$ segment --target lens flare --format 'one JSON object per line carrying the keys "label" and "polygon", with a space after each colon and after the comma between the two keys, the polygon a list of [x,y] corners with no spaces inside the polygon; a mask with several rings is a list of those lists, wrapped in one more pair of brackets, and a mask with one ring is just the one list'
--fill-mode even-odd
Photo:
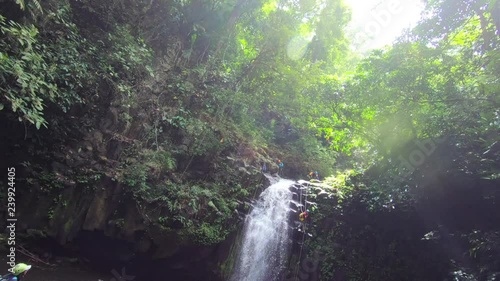
{"label": "lens flare", "polygon": [[307,48],[310,42],[311,41],[301,35],[297,35],[290,40],[287,47],[287,54],[290,59],[294,60],[298,60],[302,58],[305,54],[307,50]]}

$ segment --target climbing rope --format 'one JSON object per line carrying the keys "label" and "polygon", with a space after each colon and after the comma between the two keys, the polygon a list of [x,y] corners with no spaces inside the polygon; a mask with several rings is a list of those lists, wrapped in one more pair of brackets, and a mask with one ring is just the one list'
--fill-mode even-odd
{"label": "climbing rope", "polygon": [[302,188],[300,188],[299,204],[300,211],[301,213],[303,209],[302,198]]}
{"label": "climbing rope", "polygon": [[[303,227],[302,232],[303,232],[299,255],[299,256],[296,267],[296,274],[295,272],[296,279],[294,280],[299,280],[299,276],[300,264],[302,254],[304,245],[306,230],[306,225],[304,222],[302,225]],[[302,192],[302,188],[300,188],[300,197],[299,202],[301,206],[301,212],[303,212],[307,210],[307,191],[309,187],[309,184],[307,184],[306,191],[306,193],[305,197]],[[302,200],[303,202],[305,204],[302,204]]]}
{"label": "climbing rope", "polygon": [[307,184],[305,195],[304,204],[304,211],[307,211],[307,192],[309,188],[309,184]]}
{"label": "climbing rope", "polygon": [[296,280],[300,280],[298,278],[300,266],[301,256],[302,255],[303,247],[305,239],[305,226],[303,232],[301,245],[299,255],[299,257],[297,261],[296,272]]}

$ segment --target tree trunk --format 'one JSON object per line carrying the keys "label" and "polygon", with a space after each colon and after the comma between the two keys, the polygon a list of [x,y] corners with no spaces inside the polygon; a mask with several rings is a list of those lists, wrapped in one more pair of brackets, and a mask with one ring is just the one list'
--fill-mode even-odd
{"label": "tree trunk", "polygon": [[490,8],[491,14],[492,19],[496,27],[496,35],[499,36],[500,36],[500,0],[492,0],[489,4],[493,7]]}

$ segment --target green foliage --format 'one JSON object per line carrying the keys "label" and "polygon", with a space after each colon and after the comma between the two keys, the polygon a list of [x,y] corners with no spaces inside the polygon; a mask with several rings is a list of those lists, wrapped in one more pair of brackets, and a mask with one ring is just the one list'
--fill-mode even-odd
{"label": "green foliage", "polygon": [[[12,21],[6,22],[5,18],[0,15],[0,30],[4,35],[4,39],[0,45],[0,58],[1,62],[0,73],[0,88],[5,94],[3,98],[11,105],[12,111],[19,112],[19,120],[25,120],[33,124],[38,128],[42,125],[46,127],[48,123],[43,116],[43,110],[50,103],[55,103],[64,111],[74,104],[82,101],[81,93],[86,83],[93,83],[88,63],[84,61],[81,51],[87,44],[85,40],[79,36],[76,26],[69,21],[69,8],[64,6],[54,12],[50,12],[46,17],[47,21],[42,33],[33,25],[23,25]],[[52,36],[62,36],[58,39]],[[46,34],[45,29],[50,29]]]}
{"label": "green foliage", "polygon": [[40,1],[38,0],[28,0],[27,4],[25,0],[15,0],[16,4],[18,4],[22,10],[25,10],[27,6],[29,7],[34,6],[38,11],[42,11],[42,7]]}
{"label": "green foliage", "polygon": [[96,56],[98,49],[81,36],[78,27],[71,20],[71,11],[69,6],[62,6],[53,12],[49,12],[47,16],[47,21],[43,27],[44,33],[42,38],[44,47],[44,52],[47,56],[52,68],[54,80],[58,88],[59,94],[55,100],[56,104],[65,112],[74,104],[83,103],[88,99],[89,89],[96,83],[97,79],[91,58]]}
{"label": "green foliage", "polygon": [[222,226],[218,225],[213,226],[204,222],[194,233],[193,237],[194,241],[203,245],[212,245],[220,242],[224,240],[230,232],[228,229],[223,229]]}
{"label": "green foliage", "polygon": [[41,191],[47,193],[56,193],[60,192],[60,190],[64,188],[64,186],[57,174],[43,171],[42,172],[38,174],[37,182],[38,181],[39,182]]}
{"label": "green foliage", "polygon": [[[419,280],[424,280],[430,276],[443,276],[447,274],[437,261],[424,272],[420,271],[421,262],[439,258],[441,262],[446,262],[440,249],[421,241],[419,232],[422,222],[417,215],[407,209],[394,211],[391,205],[385,205],[383,198],[378,198],[379,202],[370,200],[379,197],[372,192],[371,182],[355,171],[346,171],[334,177],[326,178],[322,183],[311,186],[309,198],[317,203],[317,210],[311,210],[311,221],[309,229],[313,237],[305,239],[308,258],[318,263],[319,280],[329,280],[340,275],[351,280],[366,280],[366,275],[378,280],[412,280],[416,275]],[[421,252],[422,247],[427,250]],[[410,271],[411,278],[407,277]],[[393,264],[399,266],[387,266]]]}
{"label": "green foliage", "polygon": [[337,159],[338,153],[329,149],[329,147],[321,142],[318,137],[311,134],[312,135],[304,135],[299,139],[297,141],[293,142],[290,151],[292,155],[300,155],[304,160],[303,166],[304,164],[309,170],[318,171],[322,175],[328,176],[334,173],[334,170]]}
{"label": "green foliage", "polygon": [[230,222],[235,219],[232,210],[238,205],[235,198],[227,196],[228,192],[224,191],[225,187],[213,184],[209,186],[189,185],[176,185],[169,182],[163,189],[165,193],[159,198],[166,204],[171,218],[158,221],[166,225],[178,222],[182,225],[184,234],[191,239],[198,243],[208,245],[215,244],[224,240],[230,232],[234,230],[235,225]]}
{"label": "green foliage", "polygon": [[168,116],[164,115],[162,117],[162,121],[165,121],[172,126],[178,128],[185,129],[188,123],[188,120],[193,117],[190,116],[190,112],[185,110],[184,108],[179,108],[177,115],[173,116],[170,119]]}
{"label": "green foliage", "polygon": [[148,183],[148,170],[147,166],[143,165],[133,165],[126,171],[125,175],[124,182],[128,185],[134,188],[134,193],[143,194],[148,194],[151,188]]}
{"label": "green foliage", "polygon": [[[145,44],[144,40],[137,38],[130,33],[131,27],[121,25],[115,27],[113,32],[109,34],[107,39],[110,45],[110,50],[106,53],[108,56],[102,66],[108,75],[115,80],[119,79],[131,86],[139,81],[136,80],[145,76],[152,76],[153,72],[150,65],[152,58],[152,50]],[[130,94],[123,84],[119,90],[122,90],[122,94]]]}
{"label": "green foliage", "polygon": [[236,219],[234,210],[238,205],[237,199],[248,196],[248,192],[239,186],[229,188],[222,184],[208,183],[175,183],[169,180],[166,176],[175,171],[175,162],[170,153],[163,151],[143,150],[139,159],[130,159],[124,167],[122,180],[130,189],[128,190],[138,202],[145,202],[163,207],[155,222],[166,228],[178,228],[181,234],[197,243],[209,245],[223,241],[236,226],[232,221]]}
{"label": "green foliage", "polygon": [[[47,123],[43,117],[44,102],[55,100],[57,90],[57,86],[51,81],[52,77],[49,64],[44,60],[42,48],[37,42],[38,29],[32,25],[30,26],[23,26],[12,21],[6,22],[5,18],[0,15],[0,30],[4,36],[4,40],[0,43],[0,90],[4,93],[3,98],[11,105],[12,111],[19,112],[20,118],[27,120],[38,128],[43,125],[45,128]],[[9,81],[15,81],[14,84]]]}
{"label": "green foliage", "polygon": [[154,200],[154,198],[160,194],[156,193],[160,191],[154,187],[154,181],[164,177],[165,174],[176,169],[176,161],[169,152],[161,150],[155,151],[146,149],[140,152],[138,159],[133,158],[129,158],[123,169],[122,177],[124,182],[132,188],[132,192],[136,198],[146,199],[148,201]]}
{"label": "green foliage", "polygon": [[221,144],[220,140],[213,130],[217,129],[207,123],[197,119],[191,119],[189,123],[186,126],[186,132],[194,141],[190,149],[190,153],[195,156],[199,155],[216,154],[226,145],[222,143]]}
{"label": "green foliage", "polygon": [[18,112],[20,120],[25,120],[33,124],[38,128],[43,125],[47,127],[48,122],[43,115],[44,109],[52,103],[66,113],[72,105],[89,101],[98,82],[104,78],[109,78],[114,84],[117,93],[125,94],[123,102],[125,106],[130,106],[130,100],[125,100],[133,94],[132,89],[142,76],[152,76],[151,62],[152,52],[145,44],[143,40],[138,39],[130,34],[130,28],[126,26],[118,26],[107,38],[109,46],[104,46],[102,41],[93,43],[82,37],[78,28],[72,21],[72,12],[68,3],[52,6],[37,25],[16,23],[0,16],[0,30],[4,37],[0,45],[0,90],[4,93],[2,104],[10,104],[13,112]]}
{"label": "green foliage", "polygon": [[148,150],[144,150],[142,156],[145,162],[142,162],[144,165],[152,169],[158,169],[167,171],[175,170],[176,166],[176,161],[169,152],[160,150],[158,151]]}

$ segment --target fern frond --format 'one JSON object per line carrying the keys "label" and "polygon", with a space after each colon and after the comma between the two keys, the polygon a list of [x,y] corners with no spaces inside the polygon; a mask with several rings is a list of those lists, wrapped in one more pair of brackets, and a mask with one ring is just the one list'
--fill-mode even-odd
{"label": "fern frond", "polygon": [[24,0],[16,0],[16,2],[15,0],[16,4],[18,4],[23,11],[25,8],[25,4]]}
{"label": "fern frond", "polygon": [[38,11],[39,10],[42,14],[43,12],[43,10],[41,4],[39,0],[33,0],[34,5]]}

